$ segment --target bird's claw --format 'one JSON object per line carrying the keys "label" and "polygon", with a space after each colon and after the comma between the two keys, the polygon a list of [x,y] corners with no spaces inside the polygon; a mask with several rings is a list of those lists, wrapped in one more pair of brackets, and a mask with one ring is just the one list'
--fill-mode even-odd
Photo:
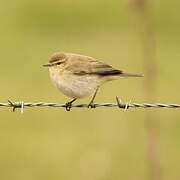
{"label": "bird's claw", "polygon": [[65,106],[66,110],[66,111],[70,111],[72,106],[72,103],[71,102],[67,102]]}
{"label": "bird's claw", "polygon": [[96,105],[92,102],[88,104],[88,108],[96,108]]}

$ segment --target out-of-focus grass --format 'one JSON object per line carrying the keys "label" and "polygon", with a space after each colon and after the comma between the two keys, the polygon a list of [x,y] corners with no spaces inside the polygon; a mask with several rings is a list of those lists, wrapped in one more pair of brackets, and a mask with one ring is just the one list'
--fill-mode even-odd
{"label": "out-of-focus grass", "polygon": [[[1,73],[0,78],[1,86],[0,101],[13,100],[35,101],[64,102],[68,99],[58,92],[50,83],[47,70],[42,67],[52,53],[58,51],[66,51],[90,55],[111,64],[115,67],[132,72],[143,72],[143,49],[141,41],[140,24],[129,9],[126,1],[101,1],[48,1],[27,1],[17,0],[10,3],[3,1],[0,8],[0,19],[1,25],[0,32],[1,64],[0,69]],[[8,109],[2,108],[0,112],[0,179],[4,180],[15,179],[78,179],[147,179],[149,172],[148,161],[145,148],[146,140],[146,132],[144,126],[144,110],[130,110],[126,112],[116,109],[97,109],[93,110],[75,109],[68,113],[62,109],[47,108],[43,109],[25,109],[25,114],[13,113]],[[179,48],[179,20],[180,12],[173,9],[179,7],[179,0],[174,0],[173,3],[168,1],[156,2],[153,8],[152,18],[156,32],[158,71],[157,99],[161,102],[180,102],[179,89],[179,61],[180,57]],[[158,148],[162,169],[163,179],[179,179],[180,175],[178,171],[180,159],[179,126],[180,113],[176,110],[156,110],[158,114],[159,125]],[[142,79],[123,79],[106,84],[101,88],[97,98],[97,102],[110,102],[115,101],[115,95],[120,96],[123,100],[144,101]],[[88,98],[78,102],[88,102]]]}

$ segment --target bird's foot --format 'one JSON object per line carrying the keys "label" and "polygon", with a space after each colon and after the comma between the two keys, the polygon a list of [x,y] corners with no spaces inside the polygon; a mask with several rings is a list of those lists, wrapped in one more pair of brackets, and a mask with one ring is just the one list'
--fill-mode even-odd
{"label": "bird's foot", "polygon": [[72,107],[72,102],[67,102],[65,106],[66,110],[66,111],[70,111]]}
{"label": "bird's foot", "polygon": [[76,99],[75,97],[72,101],[66,103],[65,106],[66,110],[69,111],[70,111],[72,107],[72,103],[77,100]]}
{"label": "bird's foot", "polygon": [[91,101],[88,105],[88,108],[96,108],[96,105],[92,102]]}

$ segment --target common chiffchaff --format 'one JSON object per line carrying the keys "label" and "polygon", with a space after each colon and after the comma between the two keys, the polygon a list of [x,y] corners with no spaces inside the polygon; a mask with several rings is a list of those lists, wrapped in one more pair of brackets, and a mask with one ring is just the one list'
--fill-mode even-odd
{"label": "common chiffchaff", "polygon": [[50,77],[55,86],[64,94],[74,99],[66,104],[66,110],[70,110],[72,104],[76,99],[86,97],[93,95],[93,97],[90,102],[88,107],[93,107],[93,102],[95,98],[98,88],[104,83],[108,81],[114,80],[120,77],[140,77],[144,76],[140,74],[136,74],[126,73],[121,70],[115,69],[111,66],[102,62],[101,62],[94,58],[87,56],[77,54],[69,53],[58,52],[54,54],[51,57],[48,64],[42,65],[49,68]]}

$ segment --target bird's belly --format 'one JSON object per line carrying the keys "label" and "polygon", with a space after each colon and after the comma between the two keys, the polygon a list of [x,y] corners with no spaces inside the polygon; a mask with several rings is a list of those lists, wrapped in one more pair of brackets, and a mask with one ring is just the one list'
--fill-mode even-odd
{"label": "bird's belly", "polygon": [[99,79],[98,81],[97,77],[92,76],[92,77],[87,76],[83,76],[71,75],[65,76],[61,75],[63,76],[52,76],[51,78],[55,85],[61,92],[67,96],[74,98],[81,98],[89,96],[94,93],[100,84]]}

